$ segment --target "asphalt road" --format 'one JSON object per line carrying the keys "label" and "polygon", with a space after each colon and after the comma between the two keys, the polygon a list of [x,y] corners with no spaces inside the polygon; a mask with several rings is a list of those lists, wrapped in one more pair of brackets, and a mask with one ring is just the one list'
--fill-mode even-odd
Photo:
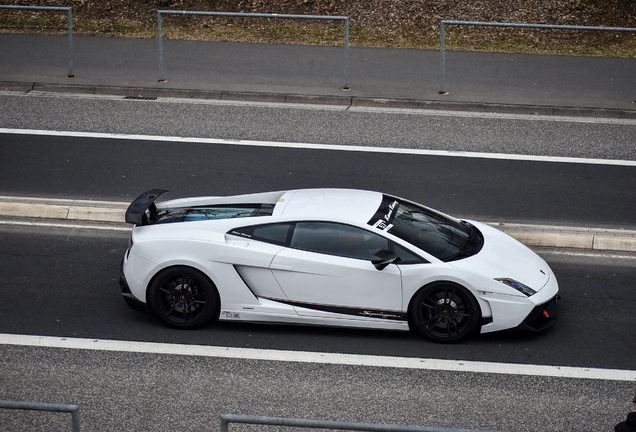
{"label": "asphalt road", "polygon": [[377,109],[270,104],[222,103],[192,99],[126,100],[121,96],[97,97],[71,95],[0,92],[0,128],[7,128],[213,138],[399,148],[590,158],[636,160],[636,120],[622,120],[523,115],[502,115],[482,113],[441,112]]}
{"label": "asphalt road", "polygon": [[[81,404],[84,430],[217,430],[217,414],[230,413],[511,431],[607,431],[627,413],[634,382],[348,366],[92,351],[0,345],[0,399]],[[171,197],[201,194],[225,194],[294,187],[333,186],[377,189],[408,197],[456,215],[487,220],[634,227],[636,167],[599,164],[482,159],[222,145],[0,134],[0,195],[127,200],[154,186],[172,190]],[[633,370],[634,349],[629,336],[634,327],[633,254],[599,254],[569,255],[555,250],[539,250],[556,272],[563,298],[560,319],[553,328],[541,333],[506,332],[481,336],[457,345],[436,345],[409,333],[227,323],[187,332],[170,329],[148,316],[129,310],[117,291],[118,268],[128,235],[118,231],[0,225],[0,333],[24,334],[343,353]],[[175,103],[65,97],[2,95],[0,99],[0,127],[336,144],[634,160],[635,126],[630,122],[475,116],[379,111],[317,110],[254,106]],[[68,418],[0,412],[3,429],[9,430],[66,428]]]}
{"label": "asphalt road", "polygon": [[163,188],[171,191],[170,197],[231,194],[310,187],[340,187],[376,190],[408,198],[457,216],[497,222],[527,222],[559,225],[628,228],[636,226],[636,167],[507,160],[479,159],[418,155],[408,155],[280,148],[65,137],[0,134],[0,155],[5,165],[0,174],[0,194],[7,195],[130,201],[148,188]]}
{"label": "asphalt road", "polygon": [[[218,415],[224,413],[506,431],[583,431],[608,430],[626,414],[634,383],[620,381],[426,370],[197,357],[123,352],[109,352],[1,345],[0,399],[81,404],[83,431],[103,430],[217,430]],[[21,226],[0,224],[0,282],[0,333],[187,344],[300,351],[322,353],[343,353],[549,365],[631,369],[636,355],[631,339],[636,303],[632,283],[636,262],[636,254],[570,254],[556,250],[539,250],[559,278],[563,299],[557,324],[542,333],[529,333],[516,330],[477,336],[460,344],[446,345],[431,343],[412,333],[232,323],[216,323],[191,332],[170,329],[151,316],[128,309],[117,290],[118,263],[126,245],[127,233],[120,231]],[[4,431],[65,429],[70,421],[68,416],[0,411]]]}
{"label": "asphalt road", "polygon": [[[629,396],[633,397],[633,383],[611,381],[435,371],[247,360],[204,358],[189,356],[99,352],[10,346],[4,348],[1,357],[3,396],[18,400],[72,401],[81,404],[82,431],[219,431],[219,414],[225,413],[387,424],[523,432],[572,431],[611,431],[616,423],[624,419],[629,409]],[[69,415],[26,412],[0,412],[3,429],[10,432],[64,430],[69,430]],[[232,425],[230,431],[297,430],[289,428],[251,427]]]}
{"label": "asphalt road", "polygon": [[157,101],[125,100],[121,97],[96,97],[6,93],[0,95],[0,128],[243,140],[336,145],[492,153],[510,155],[578,158],[579,163],[442,157],[317,150],[283,149],[108,139],[102,140],[62,137],[52,138],[0,134],[0,155],[6,163],[0,174],[0,194],[127,201],[148,188],[160,187],[171,190],[171,197],[205,194],[227,194],[299,187],[346,187],[374,189],[404,196],[458,216],[485,220],[626,228],[635,228],[636,172],[633,166],[600,165],[588,159],[636,161],[636,120],[623,120],[392,110],[371,110],[255,104],[223,104],[201,101],[161,99]]}
{"label": "asphalt road", "polygon": [[514,331],[482,335],[465,343],[447,345],[428,342],[413,333],[230,323],[211,324],[199,330],[183,331],[168,328],[151,316],[130,310],[119,295],[117,282],[119,265],[129,237],[126,232],[0,225],[3,241],[0,250],[3,285],[13,287],[0,291],[0,304],[12,306],[1,310],[0,333],[7,333],[224,346],[306,351],[416,357],[618,369],[632,369],[636,351],[629,341],[629,334],[635,323],[633,313],[636,297],[631,285],[636,265],[636,254],[593,254],[577,256],[562,255],[556,250],[541,251],[555,272],[561,288],[560,319],[554,327],[541,333]]}

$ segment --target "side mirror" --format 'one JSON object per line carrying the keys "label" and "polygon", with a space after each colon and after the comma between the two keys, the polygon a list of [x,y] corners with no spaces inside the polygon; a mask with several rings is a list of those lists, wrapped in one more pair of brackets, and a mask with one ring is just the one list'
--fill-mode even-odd
{"label": "side mirror", "polygon": [[375,266],[377,270],[382,270],[390,264],[399,261],[400,259],[396,254],[390,251],[386,250],[380,250],[375,253],[371,259],[371,263]]}

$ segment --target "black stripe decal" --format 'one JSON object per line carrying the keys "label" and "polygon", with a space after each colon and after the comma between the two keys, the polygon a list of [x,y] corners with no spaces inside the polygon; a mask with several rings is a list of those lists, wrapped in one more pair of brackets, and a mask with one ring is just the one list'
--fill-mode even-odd
{"label": "black stripe decal", "polygon": [[407,314],[402,312],[378,310],[374,309],[337,306],[314,304],[285,300],[270,298],[266,298],[269,300],[278,302],[293,306],[333,313],[363,317],[382,319],[386,320],[403,321],[407,320]]}

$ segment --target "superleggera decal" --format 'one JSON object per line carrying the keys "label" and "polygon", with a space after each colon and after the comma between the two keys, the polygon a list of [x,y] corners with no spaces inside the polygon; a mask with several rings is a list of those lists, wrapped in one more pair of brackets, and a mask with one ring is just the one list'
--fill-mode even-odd
{"label": "superleggera decal", "polygon": [[286,304],[307,309],[317,310],[321,311],[348,315],[359,316],[389,320],[394,320],[403,321],[407,319],[407,315],[401,312],[356,308],[339,306],[335,306],[315,304],[311,304],[271,298],[266,298],[269,300],[275,301]]}
{"label": "superleggera decal", "polygon": [[375,318],[390,319],[402,319],[400,315],[398,314],[388,312],[376,311],[370,311],[366,310],[362,312],[359,315],[371,317]]}

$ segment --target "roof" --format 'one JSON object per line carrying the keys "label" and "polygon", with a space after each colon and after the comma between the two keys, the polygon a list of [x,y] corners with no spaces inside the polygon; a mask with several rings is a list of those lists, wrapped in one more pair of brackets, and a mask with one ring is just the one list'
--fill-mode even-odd
{"label": "roof", "polygon": [[350,221],[360,223],[365,223],[369,221],[378,209],[382,201],[382,194],[377,192],[346,189],[302,189],[289,191],[281,197],[274,210],[274,215],[281,215],[287,217],[303,219],[334,220]]}

